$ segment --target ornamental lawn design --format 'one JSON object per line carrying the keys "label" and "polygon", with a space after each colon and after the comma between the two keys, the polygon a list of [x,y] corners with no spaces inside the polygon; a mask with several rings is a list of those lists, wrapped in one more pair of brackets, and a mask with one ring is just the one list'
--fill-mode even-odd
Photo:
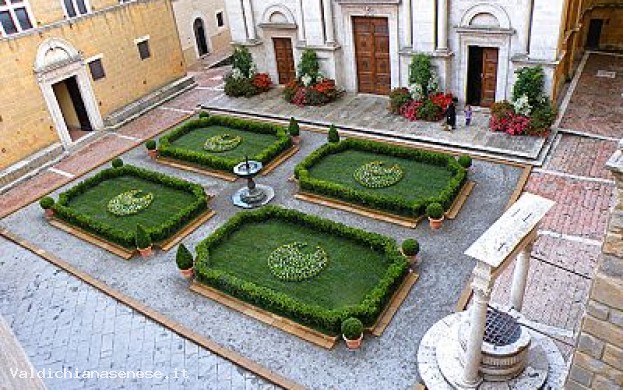
{"label": "ornamental lawn design", "polygon": [[[158,244],[170,238],[207,210],[207,199],[203,187],[177,178],[125,164],[122,168],[109,168],[100,172],[59,195],[58,202],[54,205],[55,217],[68,224],[79,228],[104,240],[129,249],[135,249],[134,237],[137,224],[141,224],[150,235],[154,243]],[[110,210],[111,202],[113,210],[122,215],[117,215]],[[133,205],[121,206],[128,201]],[[143,194],[141,198],[133,197]],[[134,202],[131,198],[139,200]]]}
{"label": "ornamental lawn design", "polygon": [[300,242],[293,243],[281,246],[271,253],[268,259],[268,266],[275,277],[285,281],[300,281],[312,278],[320,273],[326,266],[328,262],[328,257],[324,249],[318,245],[315,249],[306,243]]}
{"label": "ornamental lawn design", "polygon": [[384,188],[392,186],[398,183],[403,178],[404,174],[403,170],[398,164],[388,167],[381,161],[374,161],[363,165],[355,170],[353,176],[358,183],[365,187],[372,188]]}
{"label": "ornamental lawn design", "polygon": [[207,139],[204,145],[204,149],[209,152],[220,153],[232,150],[236,148],[242,141],[242,137],[229,134],[230,133],[225,133],[225,134],[213,136]]}

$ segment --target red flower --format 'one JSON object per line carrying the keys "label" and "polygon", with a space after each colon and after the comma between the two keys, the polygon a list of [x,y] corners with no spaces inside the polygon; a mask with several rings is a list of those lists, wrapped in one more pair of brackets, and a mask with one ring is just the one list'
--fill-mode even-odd
{"label": "red flower", "polygon": [[267,91],[271,87],[272,83],[272,81],[267,73],[257,73],[254,77],[252,82],[255,87],[263,91]]}

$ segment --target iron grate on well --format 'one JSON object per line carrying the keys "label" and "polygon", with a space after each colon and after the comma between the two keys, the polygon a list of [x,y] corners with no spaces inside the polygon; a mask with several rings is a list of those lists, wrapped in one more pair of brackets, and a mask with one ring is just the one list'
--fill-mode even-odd
{"label": "iron grate on well", "polygon": [[509,345],[515,342],[520,338],[521,332],[520,326],[514,318],[508,314],[493,308],[488,308],[487,310],[485,334],[484,335],[484,341],[495,346],[504,346]]}

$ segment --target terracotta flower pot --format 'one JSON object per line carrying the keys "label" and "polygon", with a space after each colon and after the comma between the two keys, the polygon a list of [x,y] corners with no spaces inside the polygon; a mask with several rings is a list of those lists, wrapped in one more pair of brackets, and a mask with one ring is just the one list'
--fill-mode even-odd
{"label": "terracotta flower pot", "polygon": [[440,219],[433,219],[429,217],[428,217],[431,229],[436,230],[440,229],[442,227],[444,219],[443,215]]}
{"label": "terracotta flower pot", "polygon": [[194,268],[189,268],[191,269],[181,270],[180,271],[181,275],[186,279],[191,279],[194,275]]}
{"label": "terracotta flower pot", "polygon": [[44,212],[46,218],[50,218],[54,216],[54,210],[52,209],[45,209]]}
{"label": "terracotta flower pot", "polygon": [[291,138],[293,145],[299,145],[300,143],[300,136],[291,136]]}
{"label": "terracotta flower pot", "polygon": [[147,248],[143,249],[137,248],[141,256],[144,258],[151,256],[153,252],[152,251],[152,247],[151,245]]}
{"label": "terracotta flower pot", "polygon": [[417,267],[419,263],[417,258],[417,254],[415,255],[409,256],[407,255],[400,249],[401,254],[407,258],[410,269],[410,272],[412,272],[413,268]]}
{"label": "terracotta flower pot", "polygon": [[347,339],[344,335],[342,335],[344,340],[345,340],[346,344],[349,349],[359,349],[361,345],[363,337],[363,332],[360,337],[358,339],[352,340]]}
{"label": "terracotta flower pot", "polygon": [[147,151],[150,158],[152,159],[156,159],[158,155],[158,150],[154,149],[155,150],[149,150]]}

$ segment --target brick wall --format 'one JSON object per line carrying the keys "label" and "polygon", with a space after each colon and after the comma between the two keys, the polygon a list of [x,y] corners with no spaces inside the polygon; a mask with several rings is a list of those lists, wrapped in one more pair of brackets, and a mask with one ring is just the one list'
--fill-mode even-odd
{"label": "brick wall", "polygon": [[571,390],[589,389],[610,390],[620,390],[623,386],[623,140],[619,145],[619,149],[609,161],[607,165],[615,177],[618,195],[617,202],[610,219],[607,233],[598,267],[595,274],[575,351],[566,384],[566,389]]}

